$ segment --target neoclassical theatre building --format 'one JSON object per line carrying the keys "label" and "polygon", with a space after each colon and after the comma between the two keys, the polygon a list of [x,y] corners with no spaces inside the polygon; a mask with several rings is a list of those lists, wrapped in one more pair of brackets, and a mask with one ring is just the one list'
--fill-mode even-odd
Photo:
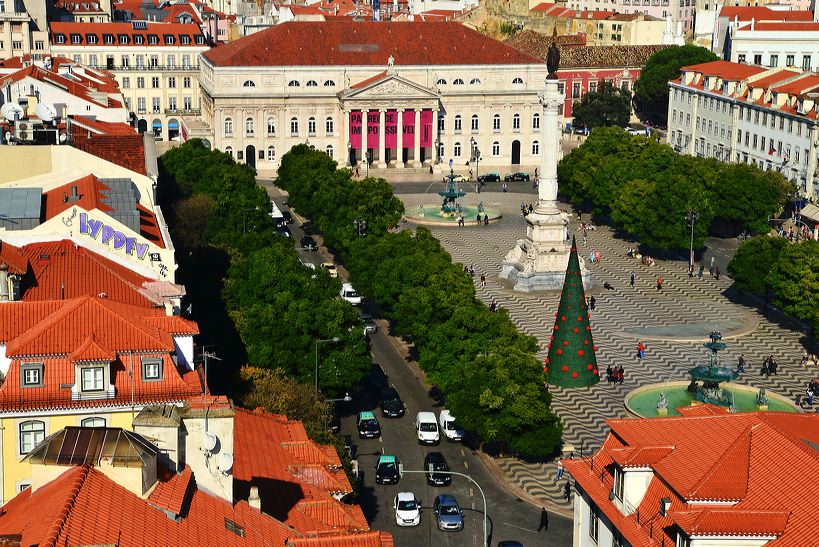
{"label": "neoclassical theatre building", "polygon": [[259,169],[277,168],[280,157],[296,144],[308,142],[343,164],[357,165],[365,157],[376,167],[427,167],[432,164],[464,166],[476,147],[480,153],[480,168],[538,164],[541,108],[538,98],[547,74],[545,63],[455,22],[291,22],[285,23],[205,52],[200,67],[203,117],[212,129],[212,145]]}

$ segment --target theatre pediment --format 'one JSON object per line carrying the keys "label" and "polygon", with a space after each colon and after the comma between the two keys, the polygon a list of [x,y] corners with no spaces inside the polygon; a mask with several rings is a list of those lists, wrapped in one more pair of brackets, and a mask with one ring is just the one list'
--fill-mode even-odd
{"label": "theatre pediment", "polygon": [[399,98],[404,99],[440,99],[440,94],[428,88],[394,74],[387,74],[383,73],[363,81],[342,92],[342,100]]}

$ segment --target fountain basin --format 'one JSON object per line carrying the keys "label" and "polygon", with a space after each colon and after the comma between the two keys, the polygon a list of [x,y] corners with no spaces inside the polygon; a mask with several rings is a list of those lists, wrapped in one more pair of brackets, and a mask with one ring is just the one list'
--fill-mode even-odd
{"label": "fountain basin", "polygon": [[[629,414],[638,417],[658,417],[658,412],[656,407],[661,392],[665,393],[668,404],[666,416],[679,416],[678,408],[701,403],[693,398],[693,394],[686,391],[690,381],[677,381],[673,382],[646,385],[629,392],[626,396],[624,401],[625,407]],[[756,399],[759,388],[727,382],[722,384],[722,390],[731,392],[737,412],[753,412],[757,411]],[[770,391],[766,387],[767,411],[794,412],[801,412],[801,409],[785,397]]]}
{"label": "fountain basin", "polygon": [[[457,226],[456,215],[452,213],[448,213],[442,212],[440,205],[434,205],[430,204],[417,207],[408,207],[405,213],[406,220],[416,224],[440,226]],[[462,205],[461,208],[464,219],[465,226],[473,226],[477,225],[476,219],[479,212],[477,205]],[[503,216],[498,210],[486,207],[480,212],[482,219],[484,215],[488,215],[490,223],[496,222]]]}

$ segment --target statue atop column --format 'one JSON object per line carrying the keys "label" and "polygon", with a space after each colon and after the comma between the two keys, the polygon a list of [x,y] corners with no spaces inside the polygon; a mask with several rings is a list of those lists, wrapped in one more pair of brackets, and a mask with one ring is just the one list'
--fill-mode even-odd
{"label": "statue atop column", "polygon": [[553,37],[547,52],[546,61],[548,73],[547,79],[557,79],[557,72],[559,67],[560,57],[560,52],[556,42],[557,34],[556,27],[553,32]]}

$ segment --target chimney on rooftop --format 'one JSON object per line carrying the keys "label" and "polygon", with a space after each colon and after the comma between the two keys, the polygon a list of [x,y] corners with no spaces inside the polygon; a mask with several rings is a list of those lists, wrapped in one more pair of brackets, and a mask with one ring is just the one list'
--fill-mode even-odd
{"label": "chimney on rooftop", "polygon": [[257,486],[251,486],[248,500],[248,504],[253,508],[261,512],[261,501],[258,488]]}
{"label": "chimney on rooftop", "polygon": [[79,200],[78,189],[76,185],[72,185],[71,188],[71,194],[69,198],[69,202],[74,202]]}

